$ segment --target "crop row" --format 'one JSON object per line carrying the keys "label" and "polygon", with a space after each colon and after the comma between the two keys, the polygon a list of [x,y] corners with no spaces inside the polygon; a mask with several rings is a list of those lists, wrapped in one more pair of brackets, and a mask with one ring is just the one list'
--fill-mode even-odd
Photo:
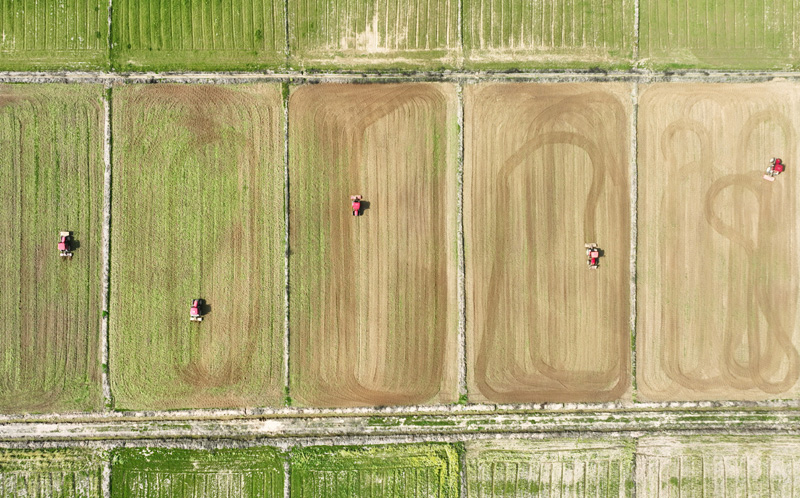
{"label": "crop row", "polygon": [[0,5],[0,70],[80,69],[161,70],[364,69],[418,69],[465,68],[522,69],[555,68],[706,67],[758,69],[797,67],[800,60],[800,0],[623,0],[377,0],[115,0],[112,5],[104,0],[1,0]]}

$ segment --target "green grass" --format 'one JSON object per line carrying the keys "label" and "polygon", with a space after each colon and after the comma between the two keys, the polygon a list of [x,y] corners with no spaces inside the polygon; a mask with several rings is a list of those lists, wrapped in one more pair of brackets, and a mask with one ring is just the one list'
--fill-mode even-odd
{"label": "green grass", "polygon": [[[99,332],[101,316],[101,235],[104,167],[102,150],[103,126],[102,87],[95,85],[0,85],[0,163],[3,167],[0,183],[0,311],[2,322],[0,340],[0,412],[33,412],[91,410],[101,408]],[[78,244],[70,261],[62,259],[56,247],[61,230],[70,230]]]}
{"label": "green grass", "polygon": [[380,70],[436,69],[459,66],[461,53],[457,27],[459,2],[452,0],[429,2],[418,0],[303,0],[289,3],[289,28],[291,64],[295,68],[348,69]]}
{"label": "green grass", "polygon": [[469,68],[506,70],[513,69],[598,68],[607,69],[623,69],[632,65],[634,38],[634,2],[630,0],[492,0],[464,0],[463,23],[465,66]]}
{"label": "green grass", "polygon": [[397,444],[393,445],[352,447],[331,447],[325,446],[294,449],[292,453],[291,498],[357,498],[362,497],[387,498],[417,496],[444,498],[457,498],[459,494],[459,458],[455,447],[444,444]]}
{"label": "green grass", "polygon": [[[172,409],[280,405],[283,400],[282,350],[284,297],[283,124],[280,84],[238,85],[143,85],[122,87],[114,91],[114,158],[109,370],[117,409]],[[189,305],[194,298],[205,299],[210,309],[202,323],[189,322]]]}
{"label": "green grass", "polygon": [[273,498],[283,497],[284,470],[282,456],[272,448],[198,450],[142,448],[119,449],[114,452],[111,483],[111,498],[187,498],[200,497]]}
{"label": "green grass", "polygon": [[645,66],[657,69],[695,68],[748,69],[782,69],[800,67],[800,0],[642,0],[640,6],[640,56]]}
{"label": "green grass", "polygon": [[285,67],[286,48],[284,6],[283,1],[275,0],[114,0],[111,57],[114,68],[121,71],[138,70],[251,70]]}
{"label": "green grass", "polygon": [[107,454],[101,451],[82,449],[39,449],[37,450],[0,450],[0,497],[60,498],[102,498],[101,476],[103,464],[107,459]]}
{"label": "green grass", "polygon": [[0,0],[0,70],[28,71],[50,69],[108,69],[108,0]]}
{"label": "green grass", "polygon": [[621,497],[632,496],[633,443],[628,441],[610,440],[597,440],[555,439],[542,441],[508,440],[489,442],[478,441],[467,443],[466,454],[467,498],[505,498],[525,496]]}

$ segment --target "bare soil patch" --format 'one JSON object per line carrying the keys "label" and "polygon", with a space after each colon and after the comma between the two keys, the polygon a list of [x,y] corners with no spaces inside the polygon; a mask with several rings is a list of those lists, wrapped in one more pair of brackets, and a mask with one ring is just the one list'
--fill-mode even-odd
{"label": "bare soil patch", "polygon": [[[652,85],[641,92],[639,128],[639,302],[637,350],[639,359],[638,384],[642,400],[758,400],[796,395],[800,373],[797,318],[800,271],[796,256],[800,231],[797,200],[800,181],[795,169],[800,161],[797,144],[800,123],[800,86],[788,82],[765,85],[684,84]],[[781,157],[789,168],[772,183],[761,178],[772,157]]]}
{"label": "bare soil patch", "polygon": [[[303,405],[328,406],[397,405],[455,401],[457,380],[456,349],[457,328],[456,279],[456,97],[453,85],[431,84],[373,85],[325,85],[299,87],[291,96],[290,105],[290,375],[291,396]],[[361,194],[368,205],[360,217],[352,217],[349,195]]]}
{"label": "bare soil patch", "polygon": [[[471,400],[500,402],[603,401],[621,399],[630,388],[629,288],[630,218],[629,206],[629,140],[630,86],[619,84],[487,84],[465,88],[465,181],[464,208],[467,279],[467,320],[468,378]],[[604,253],[598,270],[588,269],[584,243],[597,243]]]}

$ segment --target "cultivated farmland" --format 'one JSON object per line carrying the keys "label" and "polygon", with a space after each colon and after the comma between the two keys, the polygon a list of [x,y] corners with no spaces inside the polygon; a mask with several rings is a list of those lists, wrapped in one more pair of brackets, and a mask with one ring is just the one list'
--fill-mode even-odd
{"label": "cultivated farmland", "polygon": [[[518,402],[569,401],[605,401],[623,398],[630,384],[629,276],[630,230],[629,195],[629,85],[596,85],[488,84],[465,88],[465,150],[464,217],[467,277],[467,342],[471,401]],[[584,243],[597,243],[603,252],[598,270],[589,270]]]}
{"label": "cultivated farmland", "polygon": [[[280,86],[274,85],[231,86],[147,85],[114,89],[114,141],[112,276],[110,318],[112,386],[117,407],[150,409],[259,406],[279,403],[283,389],[282,352],[284,313],[284,239],[282,113]],[[189,322],[190,301],[198,297],[207,301],[205,322]]]}
{"label": "cultivated farmland", "polygon": [[291,64],[296,67],[354,68],[361,67],[385,67],[400,68],[411,67],[436,68],[445,66],[452,67],[458,63],[460,55],[458,20],[459,1],[453,0],[429,1],[419,0],[304,0],[289,3]]}
{"label": "cultivated farmland", "polygon": [[[27,412],[93,410],[101,407],[99,331],[101,316],[101,234],[104,168],[102,146],[103,113],[102,87],[94,85],[76,86],[58,85],[4,86],[0,87],[0,163],[4,167],[0,182],[0,314],[2,320],[0,339],[0,412]],[[68,260],[61,258],[57,247],[59,231],[71,230],[76,242],[74,256]]]}
{"label": "cultivated farmland", "polygon": [[115,68],[123,70],[171,70],[180,69],[203,70],[250,70],[285,66],[286,46],[284,2],[276,0],[185,1],[181,0],[115,0],[113,5],[112,34],[112,62]]}
{"label": "cultivated farmland", "polygon": [[755,442],[753,438],[737,437],[692,436],[676,438],[644,438],[637,444],[636,469],[637,495],[657,498],[677,496],[728,497],[787,497],[800,495],[800,482],[797,477],[800,472],[800,442],[797,438],[781,437],[759,437]]}
{"label": "cultivated farmland", "polygon": [[[299,87],[290,97],[290,267],[291,393],[303,405],[342,406],[408,404],[456,401],[456,284],[456,156],[455,91],[451,85],[423,84],[346,86],[333,84]],[[353,217],[348,196],[356,193],[364,196],[363,216]]]}
{"label": "cultivated farmland", "polygon": [[416,445],[397,444],[382,446],[336,447],[312,447],[294,450],[292,454],[291,498],[363,498],[372,497],[391,498],[412,496],[446,498],[457,498],[459,494],[459,457],[454,447],[442,444],[422,444]]}
{"label": "cultivated farmland", "polygon": [[633,54],[635,1],[630,0],[464,0],[464,50],[467,66],[482,68],[555,68],[596,66],[609,67],[631,66]]}
{"label": "cultivated farmland", "polygon": [[800,0],[641,0],[640,5],[640,56],[642,64],[656,68],[665,67],[757,69],[800,67]]}
{"label": "cultivated farmland", "polygon": [[800,125],[800,86],[786,83],[763,85],[653,85],[643,90],[640,101],[639,140],[638,332],[637,336],[638,384],[641,400],[689,400],[722,399],[751,400],[793,397],[798,391],[800,372],[797,318],[800,271],[796,256],[800,233],[797,198],[800,187],[800,177],[784,175],[769,183],[761,178],[772,157],[780,157],[788,164],[800,164],[797,141]]}
{"label": "cultivated farmland", "polygon": [[0,70],[84,69],[104,69],[108,67],[108,0],[0,0]]}
{"label": "cultivated farmland", "polygon": [[99,498],[104,497],[101,482],[102,469],[109,455],[102,451],[83,449],[33,449],[29,450],[0,450],[0,498],[30,497],[35,498]]}
{"label": "cultivated farmland", "polygon": [[271,448],[198,450],[151,448],[118,449],[113,456],[111,498],[182,498],[205,497],[253,498],[282,498],[284,478],[283,460],[277,451]]}
{"label": "cultivated farmland", "polygon": [[626,497],[632,495],[633,484],[633,443],[619,440],[569,440],[536,441],[520,440],[505,440],[494,442],[467,442],[466,450],[467,498],[504,498],[540,496],[601,497]]}

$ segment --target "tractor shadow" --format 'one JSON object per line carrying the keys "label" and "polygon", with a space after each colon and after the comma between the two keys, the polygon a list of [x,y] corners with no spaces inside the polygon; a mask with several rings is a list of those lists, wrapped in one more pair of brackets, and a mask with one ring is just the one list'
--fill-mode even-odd
{"label": "tractor shadow", "polygon": [[70,247],[72,251],[74,251],[80,248],[81,244],[79,239],[75,238],[74,234],[70,243]]}
{"label": "tractor shadow", "polygon": [[363,200],[361,201],[360,202],[360,210],[359,215],[364,215],[366,211],[370,208],[370,202],[368,201]]}
{"label": "tractor shadow", "polygon": [[200,314],[205,317],[207,315],[211,313],[212,309],[212,307],[204,300],[202,304],[199,307]]}

